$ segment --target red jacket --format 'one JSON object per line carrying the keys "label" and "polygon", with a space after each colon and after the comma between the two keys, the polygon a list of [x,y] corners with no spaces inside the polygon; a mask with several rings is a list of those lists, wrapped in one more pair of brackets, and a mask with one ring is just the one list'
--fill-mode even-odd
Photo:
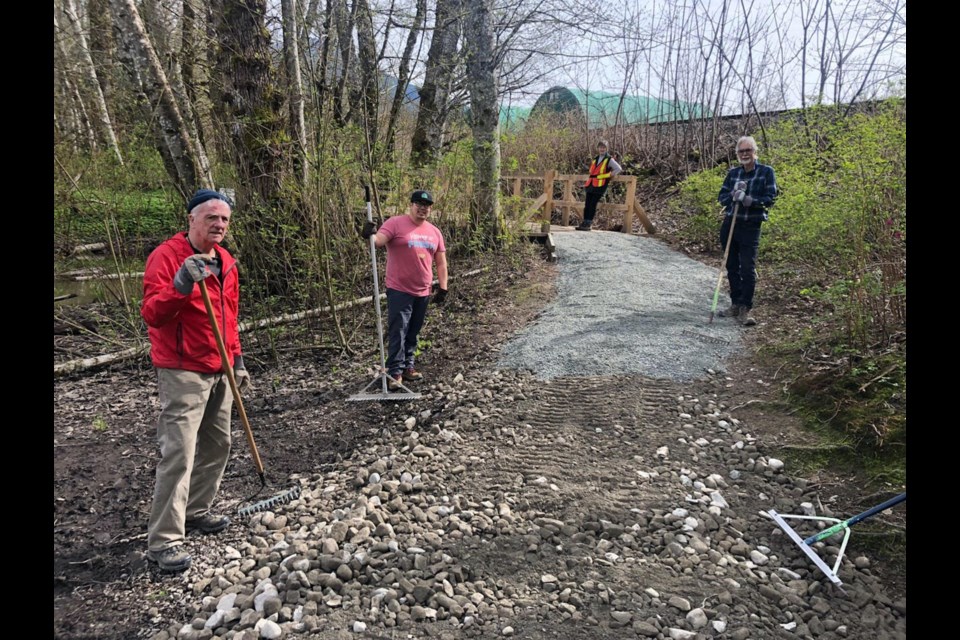
{"label": "red jacket", "polygon": [[[195,253],[188,240],[186,233],[179,233],[156,248],[147,259],[144,278],[144,291],[141,313],[148,327],[152,361],[155,367],[180,369],[205,373],[216,373],[222,370],[221,358],[199,286],[195,286],[188,296],[181,295],[173,285],[174,278],[186,258]],[[216,250],[222,262],[221,277],[211,276],[205,280],[218,325],[222,334],[231,366],[235,356],[241,354],[238,323],[239,291],[238,274],[234,258],[222,247],[217,246]]]}

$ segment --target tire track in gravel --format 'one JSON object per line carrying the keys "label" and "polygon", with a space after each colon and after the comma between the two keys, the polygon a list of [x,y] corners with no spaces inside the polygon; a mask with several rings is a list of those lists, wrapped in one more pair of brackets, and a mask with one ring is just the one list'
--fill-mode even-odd
{"label": "tire track in gravel", "polygon": [[625,511],[643,507],[658,498],[637,482],[637,459],[652,454],[647,443],[652,439],[667,437],[668,425],[662,424],[664,417],[675,411],[677,389],[670,382],[623,376],[594,378],[558,378],[541,386],[516,408],[515,413],[486,426],[487,430],[498,428],[513,436],[510,447],[487,444],[485,453],[490,464],[480,466],[469,480],[472,484],[506,492],[519,490],[519,496],[542,505],[558,504],[551,517],[580,519],[585,511]]}

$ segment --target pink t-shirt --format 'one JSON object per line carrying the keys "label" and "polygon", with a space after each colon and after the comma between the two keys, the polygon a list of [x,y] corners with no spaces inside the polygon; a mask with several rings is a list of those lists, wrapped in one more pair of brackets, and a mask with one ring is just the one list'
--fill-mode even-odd
{"label": "pink t-shirt", "polygon": [[440,230],[427,220],[416,226],[407,214],[392,217],[385,221],[377,232],[387,237],[386,287],[416,296],[422,297],[430,295],[433,276],[433,262],[436,253],[445,252],[445,244]]}

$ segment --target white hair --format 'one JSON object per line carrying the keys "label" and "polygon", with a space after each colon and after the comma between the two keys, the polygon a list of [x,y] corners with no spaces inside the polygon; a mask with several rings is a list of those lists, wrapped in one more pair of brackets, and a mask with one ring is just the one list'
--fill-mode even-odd
{"label": "white hair", "polygon": [[748,142],[752,148],[755,153],[757,152],[758,148],[757,144],[755,140],[752,136],[743,136],[738,139],[736,147],[737,145],[738,149],[742,142]]}

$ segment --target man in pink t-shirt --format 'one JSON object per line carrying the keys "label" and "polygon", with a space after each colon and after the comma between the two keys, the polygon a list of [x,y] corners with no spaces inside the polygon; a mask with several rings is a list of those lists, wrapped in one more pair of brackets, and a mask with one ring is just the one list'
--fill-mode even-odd
{"label": "man in pink t-shirt", "polygon": [[389,390],[397,390],[405,382],[421,380],[424,376],[414,368],[414,357],[419,332],[422,327],[432,288],[434,261],[439,285],[434,297],[434,303],[441,304],[447,295],[448,275],[444,240],[439,228],[427,221],[433,202],[432,196],[426,191],[418,190],[413,192],[407,214],[387,219],[378,231],[374,222],[366,222],[360,235],[366,239],[375,234],[375,246],[387,248],[386,277],[388,352],[386,363]]}

